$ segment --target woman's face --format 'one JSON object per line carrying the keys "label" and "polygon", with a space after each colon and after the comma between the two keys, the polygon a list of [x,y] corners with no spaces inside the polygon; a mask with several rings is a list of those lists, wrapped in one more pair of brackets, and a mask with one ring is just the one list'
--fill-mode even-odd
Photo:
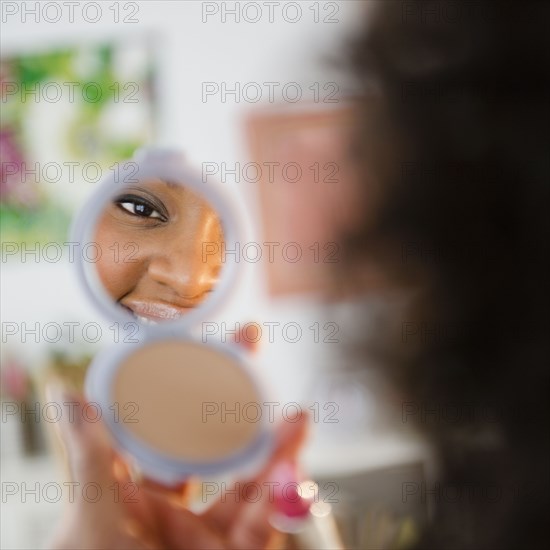
{"label": "woman's face", "polygon": [[124,187],[106,207],[100,218],[95,238],[102,252],[97,267],[100,278],[110,296],[140,320],[156,322],[178,318],[201,303],[213,289],[218,280],[221,267],[221,254],[210,254],[203,251],[220,250],[223,242],[223,231],[218,216],[205,200],[182,185],[168,183],[158,179]]}

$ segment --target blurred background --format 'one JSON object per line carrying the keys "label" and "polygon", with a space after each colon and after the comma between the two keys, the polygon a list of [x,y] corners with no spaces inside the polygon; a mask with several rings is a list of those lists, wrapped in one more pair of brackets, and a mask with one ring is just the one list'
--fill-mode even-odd
{"label": "blurred background", "polygon": [[[52,423],[44,420],[44,381],[56,374],[80,383],[90,358],[117,338],[112,323],[100,316],[81,291],[67,241],[70,220],[100,179],[142,146],[156,145],[180,148],[199,169],[207,163],[239,209],[248,240],[260,239],[262,225],[256,187],[230,171],[251,161],[243,120],[250,112],[263,107],[330,108],[343,104],[354,88],[344,63],[348,38],[364,23],[366,2],[352,1],[252,2],[161,1],[74,3],[71,9],[62,2],[2,2],[0,151],[1,157],[2,306],[1,548],[39,548],[45,545],[54,522],[60,517],[64,499],[42,490],[49,483],[60,483],[64,474],[53,443]],[[386,410],[373,381],[355,378],[341,370],[352,305],[344,303],[328,306],[307,293],[269,295],[263,265],[245,261],[241,279],[220,319],[231,329],[239,322],[294,324],[301,329],[300,339],[278,328],[262,342],[255,361],[271,385],[275,401],[300,403],[319,412],[304,458],[305,467],[320,484],[336,483],[335,507],[349,546],[378,547],[401,526],[426,519],[425,503],[402,499],[402,484],[423,482],[425,449],[414,436],[388,425]],[[333,410],[337,423],[322,421]]]}

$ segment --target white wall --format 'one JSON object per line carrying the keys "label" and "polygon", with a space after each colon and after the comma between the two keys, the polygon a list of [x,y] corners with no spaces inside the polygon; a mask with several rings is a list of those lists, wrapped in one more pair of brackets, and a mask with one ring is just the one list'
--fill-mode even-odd
{"label": "white wall", "polygon": [[[263,82],[280,82],[274,97],[281,102],[281,88],[288,82],[298,82],[307,100],[314,96],[308,88],[315,83],[337,82],[345,90],[345,71],[332,66],[328,59],[341,57],[348,33],[358,21],[362,3],[353,1],[325,2],[301,1],[302,14],[294,24],[286,21],[296,18],[296,10],[285,1],[273,6],[273,23],[265,2],[254,2],[260,8],[261,20],[256,23],[247,22],[255,17],[255,6],[245,8],[251,2],[240,2],[241,20],[237,23],[234,15],[222,11],[232,9],[236,2],[162,1],[137,2],[139,10],[132,18],[140,22],[115,24],[111,1],[100,2],[102,15],[98,23],[88,23],[82,17],[95,18],[95,9],[75,7],[73,23],[69,22],[69,10],[60,2],[62,17],[58,23],[49,23],[56,15],[56,8],[42,9],[37,16],[27,12],[21,3],[3,2],[2,55],[25,50],[45,50],[77,42],[142,36],[154,42],[158,61],[159,144],[181,147],[194,162],[246,163],[248,153],[242,130],[242,114],[258,106],[244,101],[237,103],[230,95],[224,103],[219,95],[203,102],[202,89],[204,82],[227,82],[228,86],[257,82],[265,91],[265,102],[269,103],[268,89]],[[2,320],[27,323],[70,320],[99,320],[82,295],[74,277],[74,265],[35,263],[29,257],[29,262],[18,266],[3,263],[2,292]],[[292,306],[267,303],[262,284],[262,272],[253,264],[245,264],[242,281],[224,317],[245,322],[251,320],[270,320],[274,315],[293,320],[298,312],[304,317],[304,305],[292,300]],[[229,176],[226,185],[231,196],[241,207],[248,238],[255,238],[258,223],[252,187],[238,184]],[[265,362],[278,364],[275,374],[283,383],[282,364],[288,364],[288,356],[283,360],[286,342],[279,338],[266,352]],[[43,347],[34,345],[32,335],[21,353],[34,355]],[[130,17],[134,3],[120,2],[120,18]],[[294,355],[302,346],[305,363],[311,350],[305,341],[291,347]],[[320,320],[314,311],[305,322]],[[33,10],[36,2],[27,2],[26,10]],[[319,22],[315,22],[315,6],[319,9]],[[206,16],[215,7],[219,8],[218,14]],[[324,18],[338,23],[324,23]]]}

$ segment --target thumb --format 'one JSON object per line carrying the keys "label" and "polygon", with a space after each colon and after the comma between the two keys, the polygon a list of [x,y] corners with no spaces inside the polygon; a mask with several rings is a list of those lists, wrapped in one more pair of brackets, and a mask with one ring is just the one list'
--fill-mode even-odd
{"label": "thumb", "polygon": [[103,492],[116,482],[113,466],[114,462],[114,453],[109,442],[108,435],[100,419],[102,415],[98,405],[91,403],[87,403],[82,395],[56,383],[46,388],[46,395],[49,400],[57,403],[61,408],[62,412],[60,420],[57,424],[57,431],[65,449],[75,489],[74,501],[93,502],[99,495],[93,494]]}
{"label": "thumb", "polygon": [[69,507],[68,514],[55,537],[55,548],[132,548],[137,549],[158,548],[156,530],[147,513],[147,503],[135,483],[119,483],[115,470],[116,458],[107,432],[100,419],[102,415],[97,404],[87,403],[83,396],[58,385],[47,387],[46,393],[49,399],[58,403],[62,410],[61,422],[57,424],[58,433],[65,447],[72,478],[70,502],[75,504]]}

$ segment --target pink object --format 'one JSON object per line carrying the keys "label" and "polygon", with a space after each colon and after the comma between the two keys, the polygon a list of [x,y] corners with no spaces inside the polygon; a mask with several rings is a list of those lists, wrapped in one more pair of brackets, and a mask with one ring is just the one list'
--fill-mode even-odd
{"label": "pink object", "polygon": [[285,462],[276,467],[273,473],[273,481],[277,483],[274,492],[274,501],[276,512],[290,518],[296,519],[308,517],[311,502],[302,497],[298,480],[299,478],[296,465],[289,462]]}

